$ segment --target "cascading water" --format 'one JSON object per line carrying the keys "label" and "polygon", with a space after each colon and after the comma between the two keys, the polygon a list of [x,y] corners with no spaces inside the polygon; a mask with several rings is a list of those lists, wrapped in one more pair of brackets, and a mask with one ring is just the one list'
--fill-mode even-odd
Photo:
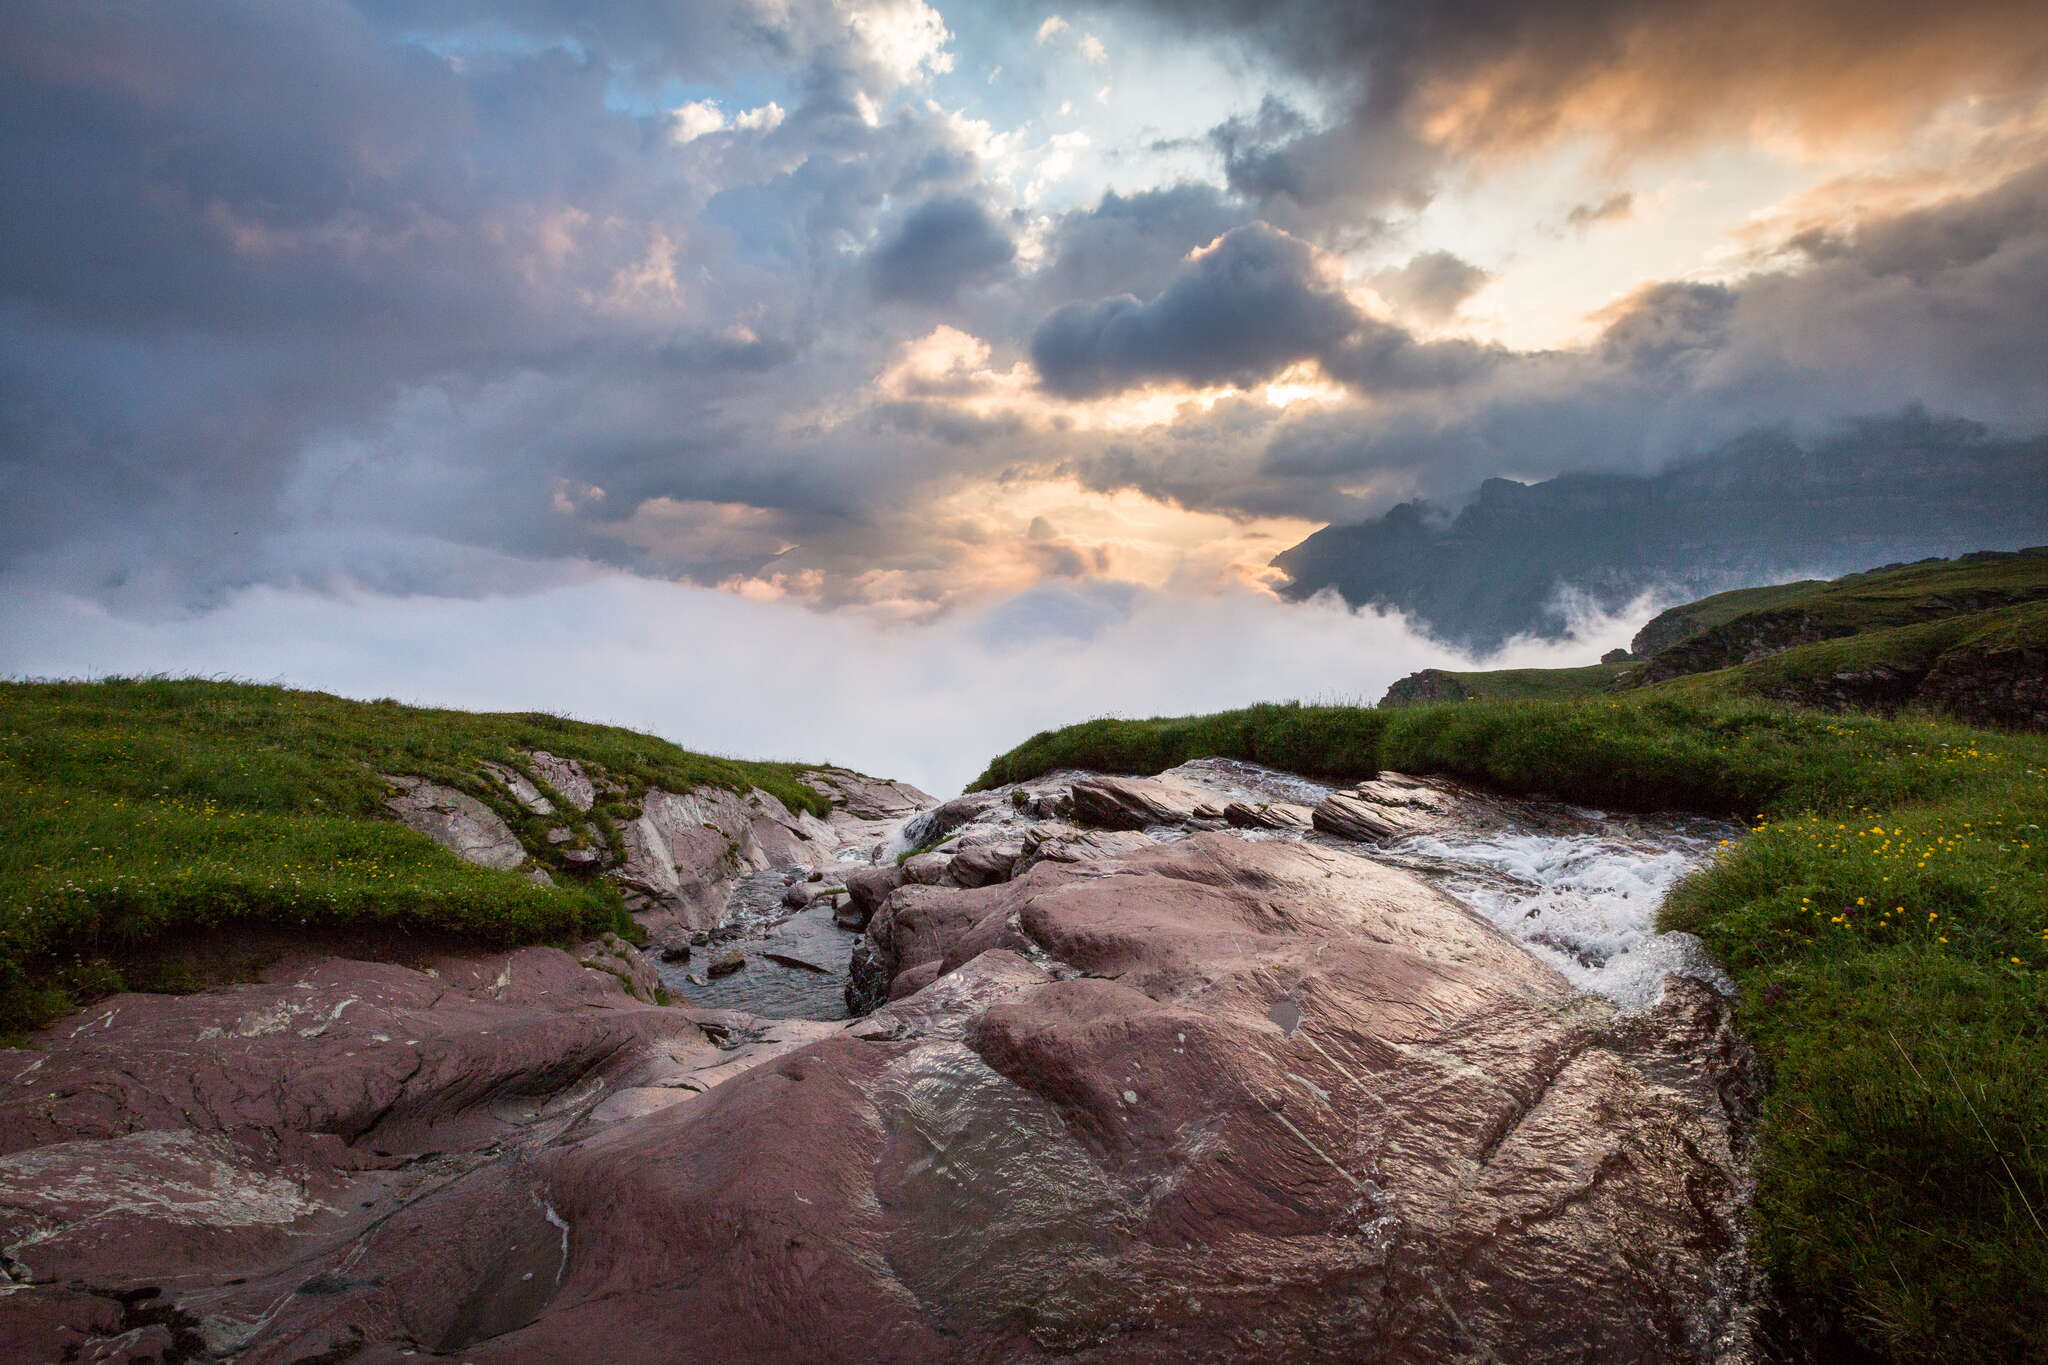
{"label": "cascading water", "polygon": [[1655,917],[1671,887],[1706,860],[1733,828],[1714,821],[1677,817],[1607,821],[1596,812],[1575,812],[1591,824],[1612,824],[1612,828],[1563,833],[1506,831],[1416,836],[1378,851],[1377,856],[1412,868],[1488,918],[1535,955],[1559,969],[1579,989],[1604,995],[1631,1010],[1653,1004],[1666,973],[1694,977],[1725,991],[1732,985],[1692,934],[1656,932]]}

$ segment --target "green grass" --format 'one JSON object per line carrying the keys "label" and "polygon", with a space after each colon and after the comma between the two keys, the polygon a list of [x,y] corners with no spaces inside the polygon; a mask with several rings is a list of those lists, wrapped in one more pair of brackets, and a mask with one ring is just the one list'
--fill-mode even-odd
{"label": "green grass", "polygon": [[1792,648],[1746,664],[1684,676],[1654,685],[1663,689],[1791,699],[1824,689],[1837,674],[1865,672],[1881,665],[1907,677],[1922,677],[1949,654],[2048,645],[2048,601],[1970,612],[1910,625],[1881,628]]}
{"label": "green grass", "polygon": [[2012,552],[1993,552],[1858,573],[1810,588],[1800,583],[1723,595],[1673,610],[1677,613],[1700,611],[1703,625],[1694,633],[1658,649],[1636,676],[1644,683],[1735,665],[1762,640],[1782,647],[1799,638],[1809,641],[1851,636],[2048,599],[2048,547]]}
{"label": "green grass", "polygon": [[2048,1356],[2048,1010],[2048,736],[1986,732],[1939,721],[1829,715],[1733,697],[1654,689],[1577,702],[1468,703],[1396,710],[1276,705],[1201,717],[1094,721],[1038,735],[991,764],[978,787],[1071,767],[1145,773],[1208,754],[1235,757],[1343,781],[1386,769],[1453,774],[1511,790],[1618,808],[1678,808],[1746,818],[1756,829],[1676,890],[1664,912],[1666,926],[1698,932],[1738,980],[1737,1020],[1764,1060],[1770,1079],[1757,1137],[1757,1245],[1795,1321],[1821,1358],[2004,1362]]}
{"label": "green grass", "polygon": [[1638,633],[1634,647],[1641,653],[1650,653],[1691,635],[1723,625],[1739,616],[1797,601],[1829,586],[1829,580],[1801,580],[1792,582],[1732,590],[1673,607],[1652,618]]}
{"label": "green grass", "polygon": [[[1427,670],[1410,678],[1437,677],[1449,680],[1464,691],[1466,700],[1559,700],[1604,692],[1621,675],[1636,666],[1631,662],[1560,668],[1540,668],[1458,672]],[[1402,683],[1396,683],[1380,704],[1386,706],[1430,704],[1401,698]]]}
{"label": "green grass", "polygon": [[578,881],[555,866],[557,886],[539,886],[519,873],[476,868],[385,816],[383,774],[422,776],[470,792],[502,814],[541,863],[560,854],[543,836],[553,820],[531,815],[481,775],[486,760],[526,769],[525,751],[547,750],[601,769],[617,786],[578,827],[576,843],[611,842],[648,787],[762,787],[793,808],[825,814],[826,799],[799,780],[802,765],[735,762],[694,754],[647,735],[540,714],[485,715],[352,700],[281,688],[197,679],[0,684],[0,993],[0,1033],[36,1028],[80,999],[120,986],[123,958],[165,936],[247,923],[330,929],[390,929],[450,934],[491,944],[564,940],[606,928],[635,931],[608,882]]}

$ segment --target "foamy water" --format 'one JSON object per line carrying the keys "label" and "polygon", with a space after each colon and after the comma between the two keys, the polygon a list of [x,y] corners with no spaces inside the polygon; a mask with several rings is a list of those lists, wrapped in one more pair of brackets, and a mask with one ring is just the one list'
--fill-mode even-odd
{"label": "foamy water", "polygon": [[1578,989],[1602,994],[1633,1011],[1654,1003],[1666,973],[1692,977],[1727,992],[1733,985],[1692,934],[1656,932],[1655,917],[1671,887],[1710,856],[1729,828],[1711,820],[1625,821],[1615,833],[1494,833],[1414,837],[1388,847],[1381,856],[1417,869],[1563,973]]}

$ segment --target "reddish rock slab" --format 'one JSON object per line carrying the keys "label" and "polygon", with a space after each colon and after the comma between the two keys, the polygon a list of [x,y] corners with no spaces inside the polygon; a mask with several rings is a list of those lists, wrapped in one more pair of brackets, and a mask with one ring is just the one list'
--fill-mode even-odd
{"label": "reddish rock slab", "polygon": [[1081,863],[1042,862],[1008,883],[973,889],[904,885],[884,899],[869,932],[887,1005],[864,1019],[770,1030],[746,1017],[650,1008],[564,955],[535,949],[441,970],[313,961],[258,985],[177,1000],[124,997],[0,1063],[0,1225],[31,1282],[0,1299],[0,1342],[73,1341],[82,1360],[146,1349],[241,1362],[395,1361],[417,1352],[473,1362],[681,1362],[1680,1361],[1744,1359],[1751,1275],[1742,1254],[1740,1105],[1747,1062],[1711,992],[1674,980],[1657,1009],[1634,1017],[1580,994],[1480,919],[1410,875],[1331,848],[1206,834]]}
{"label": "reddish rock slab", "polygon": [[1222,808],[1216,793],[1152,779],[1096,776],[1074,782],[1071,791],[1073,818],[1079,824],[1114,830],[1141,830],[1152,826],[1185,824],[1201,815],[1220,818]]}

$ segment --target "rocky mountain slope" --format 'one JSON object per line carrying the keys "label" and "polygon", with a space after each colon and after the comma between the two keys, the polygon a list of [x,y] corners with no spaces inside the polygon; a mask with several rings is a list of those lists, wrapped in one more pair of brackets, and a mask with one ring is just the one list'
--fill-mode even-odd
{"label": "rocky mountain slope", "polygon": [[1910,413],[1807,445],[1784,437],[1750,439],[1656,475],[1568,474],[1531,485],[1491,478],[1456,515],[1419,503],[1403,504],[1375,523],[1325,528],[1272,561],[1289,575],[1292,597],[1334,588],[1350,605],[1398,608],[1435,637],[1469,650],[1488,652],[1518,634],[1560,638],[1570,624],[1562,606],[1570,599],[1607,611],[1620,610],[1645,591],[1692,595],[1778,582],[1796,575],[1838,574],[1875,563],[2038,544],[2048,539],[2048,438],[2000,440],[1971,424]]}

